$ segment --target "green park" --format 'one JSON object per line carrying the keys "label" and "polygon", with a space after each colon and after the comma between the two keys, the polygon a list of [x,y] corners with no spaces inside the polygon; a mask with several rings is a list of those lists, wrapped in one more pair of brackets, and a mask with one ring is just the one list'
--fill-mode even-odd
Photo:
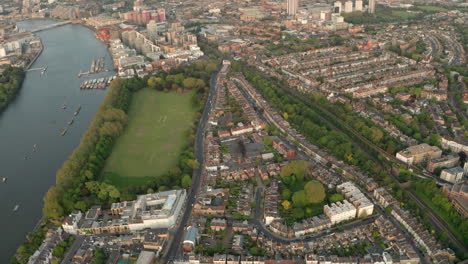
{"label": "green park", "polygon": [[135,93],[132,99],[128,115],[128,123],[126,129],[117,140],[112,152],[106,163],[103,172],[107,181],[118,187],[124,187],[130,185],[141,185],[166,172],[176,166],[180,154],[188,140],[186,135],[195,119],[196,110],[191,103],[192,92],[179,93],[173,92],[164,92],[146,88]]}
{"label": "green park", "polygon": [[[280,186],[282,199],[280,210],[280,213],[285,220],[286,224],[290,225],[301,220],[323,213],[323,206],[326,204],[328,193],[325,187],[318,181],[314,179],[310,174],[307,161],[297,160],[289,163],[281,169],[281,182]],[[332,203],[343,199],[338,193],[328,198]]]}

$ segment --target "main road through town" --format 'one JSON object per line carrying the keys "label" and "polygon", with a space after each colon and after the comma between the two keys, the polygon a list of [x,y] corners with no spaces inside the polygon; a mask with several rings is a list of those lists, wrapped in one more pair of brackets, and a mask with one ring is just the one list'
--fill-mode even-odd
{"label": "main road through town", "polygon": [[197,161],[200,163],[200,167],[194,172],[192,179],[192,187],[188,190],[186,205],[175,229],[170,232],[172,239],[170,240],[168,248],[163,257],[162,263],[166,263],[174,261],[180,256],[185,228],[187,225],[192,212],[192,207],[196,199],[196,196],[200,189],[202,182],[202,169],[204,165],[204,138],[206,125],[214,100],[216,81],[217,83],[217,74],[214,74],[211,79],[208,99],[205,106],[197,131],[195,143],[195,153]]}
{"label": "main road through town", "polygon": [[[65,160],[79,143],[81,137],[88,127],[105,94],[104,90],[79,90],[80,83],[84,78],[78,79],[77,74],[81,71],[88,71],[92,60],[102,56],[106,57],[106,68],[112,69],[112,62],[105,45],[97,40],[91,30],[79,25],[65,25],[36,33],[44,44],[44,50],[31,68],[37,68],[47,65],[47,70],[42,76],[39,70],[27,72],[23,85],[16,98],[0,116],[0,177],[7,177],[7,183],[0,183],[0,263],[9,263],[16,249],[25,239],[27,232],[32,231],[42,215],[43,197],[48,188],[55,183],[55,174]],[[18,22],[19,27],[28,30],[55,23],[49,20]],[[81,104],[82,108],[65,136],[60,136],[60,132],[74,116],[73,113]],[[114,74],[112,71],[86,77],[90,79]],[[20,206],[16,212],[12,211],[16,205]],[[66,109],[61,108],[65,102]]]}

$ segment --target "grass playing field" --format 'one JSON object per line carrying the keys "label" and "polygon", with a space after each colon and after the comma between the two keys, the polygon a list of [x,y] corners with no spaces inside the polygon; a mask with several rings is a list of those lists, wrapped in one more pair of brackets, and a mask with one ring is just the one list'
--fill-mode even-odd
{"label": "grass playing field", "polygon": [[130,185],[140,185],[166,172],[171,168],[176,166],[179,154],[187,141],[185,133],[194,121],[196,111],[190,103],[192,93],[181,94],[160,92],[149,89],[144,89],[134,94],[129,112],[127,127],[116,143],[110,156],[107,160],[104,170],[105,179],[118,187],[124,187]]}
{"label": "grass playing field", "polygon": [[423,11],[434,12],[443,12],[448,11],[448,10],[442,7],[426,5],[421,5],[423,6],[415,6],[419,9]]}

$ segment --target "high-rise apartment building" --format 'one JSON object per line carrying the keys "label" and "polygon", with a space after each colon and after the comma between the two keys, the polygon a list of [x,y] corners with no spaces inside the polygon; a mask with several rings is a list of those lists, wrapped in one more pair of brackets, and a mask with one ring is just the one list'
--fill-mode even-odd
{"label": "high-rise apartment building", "polygon": [[373,14],[374,12],[375,14],[375,4],[376,6],[375,0],[369,0],[368,12]]}
{"label": "high-rise apartment building", "polygon": [[148,36],[152,39],[156,38],[158,33],[156,32],[158,32],[157,28],[157,24],[155,20],[150,20],[148,24],[147,23],[147,28]]}
{"label": "high-rise apartment building", "polygon": [[342,12],[343,11],[342,8],[342,2],[340,1],[336,1],[334,4],[333,13],[338,13],[338,14]]}
{"label": "high-rise apartment building", "polygon": [[361,0],[356,0],[355,3],[355,7],[354,11],[362,11],[363,9],[363,1]]}
{"label": "high-rise apartment building", "polygon": [[353,12],[353,2],[350,0],[349,0],[345,2],[344,11],[345,13],[349,13]]}
{"label": "high-rise apartment building", "polygon": [[297,12],[299,4],[299,0],[287,0],[287,11],[288,15],[295,15]]}

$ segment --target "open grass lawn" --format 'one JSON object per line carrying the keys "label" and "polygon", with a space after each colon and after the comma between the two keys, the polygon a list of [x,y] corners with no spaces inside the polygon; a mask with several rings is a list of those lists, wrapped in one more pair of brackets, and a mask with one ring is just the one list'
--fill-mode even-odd
{"label": "open grass lawn", "polygon": [[175,167],[180,153],[187,141],[186,132],[194,121],[196,111],[192,106],[191,101],[192,93],[178,94],[174,92],[166,93],[144,88],[133,95],[128,117],[128,123],[124,132],[118,139],[108,160],[103,171],[105,180],[118,187],[123,187],[131,185],[141,185],[167,172],[170,168]]}
{"label": "open grass lawn", "polygon": [[411,19],[417,16],[416,14],[407,12],[402,10],[396,10],[391,12],[392,16],[401,18],[402,19]]}
{"label": "open grass lawn", "polygon": [[448,11],[448,10],[442,7],[426,5],[421,5],[423,6],[416,6],[416,8],[422,10],[422,11],[433,12],[443,12]]}

